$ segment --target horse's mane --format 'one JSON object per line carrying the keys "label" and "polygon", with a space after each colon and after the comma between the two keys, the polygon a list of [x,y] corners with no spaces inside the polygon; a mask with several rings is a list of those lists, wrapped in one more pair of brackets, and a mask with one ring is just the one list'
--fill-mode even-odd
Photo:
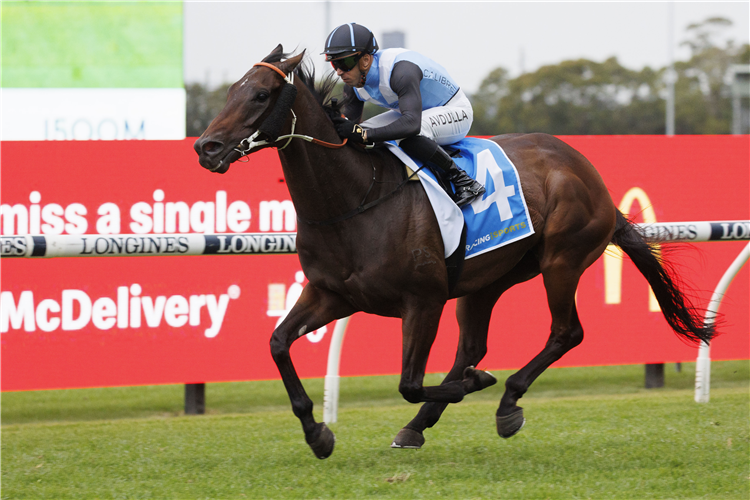
{"label": "horse's mane", "polygon": [[[313,96],[315,100],[323,109],[329,117],[340,116],[341,110],[346,103],[343,97],[334,99],[333,93],[338,82],[336,74],[332,72],[325,75],[323,79],[316,83],[315,67],[306,56],[293,72],[298,79],[303,82]],[[282,60],[291,57],[294,53],[282,53],[275,57],[264,59],[267,62],[278,62]]]}

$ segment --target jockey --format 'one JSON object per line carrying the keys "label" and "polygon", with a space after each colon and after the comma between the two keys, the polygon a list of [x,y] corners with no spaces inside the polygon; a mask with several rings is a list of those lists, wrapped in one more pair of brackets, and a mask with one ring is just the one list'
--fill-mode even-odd
{"label": "jockey", "polygon": [[[454,200],[458,206],[466,205],[485,192],[484,187],[461,170],[441,146],[454,143],[464,138],[469,131],[473,118],[473,110],[467,97],[443,67],[419,53],[397,48],[380,50],[372,32],[366,27],[350,22],[335,28],[326,40],[324,54],[345,84],[344,92],[346,97],[343,112],[346,117],[335,118],[334,122],[340,136],[358,144],[365,144],[395,140],[406,153],[427,165],[439,177],[446,177],[456,188]],[[365,101],[390,109],[360,124]]]}

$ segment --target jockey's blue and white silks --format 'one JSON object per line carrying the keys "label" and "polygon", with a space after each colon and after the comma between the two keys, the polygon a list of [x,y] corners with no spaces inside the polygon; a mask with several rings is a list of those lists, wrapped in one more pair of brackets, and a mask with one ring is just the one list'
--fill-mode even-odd
{"label": "jockey's blue and white silks", "polygon": [[[464,219],[467,225],[466,260],[535,234],[532,225],[516,168],[501,148],[495,143],[486,139],[466,138],[449,147],[460,151],[460,156],[453,158],[457,165],[485,186],[487,192],[460,210],[437,183],[430,169],[422,169],[418,174],[432,205],[439,223],[445,247],[445,257],[451,255],[459,245]],[[388,148],[414,171],[421,166],[394,144],[389,142]]]}
{"label": "jockey's blue and white silks", "polygon": [[360,100],[373,102],[374,104],[392,109],[398,109],[398,96],[390,87],[391,74],[395,64],[400,61],[409,61],[417,65],[422,71],[422,79],[419,84],[422,100],[422,110],[429,109],[445,105],[459,90],[459,86],[442,66],[417,52],[397,48],[381,50],[373,54],[373,62],[367,74],[364,87],[352,89]]}
{"label": "jockey's blue and white silks", "polygon": [[[457,142],[466,137],[473,121],[473,110],[470,102],[461,89],[446,105],[428,109],[422,111],[420,130],[420,135],[430,138],[440,145],[449,145]],[[372,117],[361,123],[364,128],[375,129],[386,126],[401,118],[401,113],[397,110],[389,110]]]}

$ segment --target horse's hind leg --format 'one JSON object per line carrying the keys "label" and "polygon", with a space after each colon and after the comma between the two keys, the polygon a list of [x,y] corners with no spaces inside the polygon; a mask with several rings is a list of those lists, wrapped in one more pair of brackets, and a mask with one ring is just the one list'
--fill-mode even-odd
{"label": "horse's hind leg", "polygon": [[550,336],[543,350],[521,369],[506,380],[506,388],[496,415],[497,431],[501,437],[508,438],[514,435],[521,429],[525,422],[522,408],[517,406],[517,402],[523,395],[538,376],[552,364],[577,345],[583,340],[583,330],[578,317],[574,301],[575,287],[579,279],[575,279],[571,291],[569,286],[563,286],[569,290],[560,291],[559,298],[556,292],[553,305],[553,299],[549,298],[553,318]]}
{"label": "horse's hind leg", "polygon": [[[457,300],[456,313],[460,330],[457,354],[452,368],[442,384],[454,382],[460,380],[467,386],[474,382],[464,376],[467,367],[477,366],[486,354],[488,330],[493,309],[502,294],[516,284],[528,281],[540,273],[538,258],[530,253],[526,253],[513,269],[498,280],[473,294],[462,297]],[[416,417],[401,430],[393,441],[392,447],[401,448],[419,448],[424,442],[423,430],[436,424],[447,406],[445,402],[429,402],[422,405]],[[476,389],[482,389],[495,383],[494,377],[487,373],[473,369],[474,374],[483,378],[485,382]]]}
{"label": "horse's hind leg", "polygon": [[581,343],[583,339],[583,330],[579,320],[575,303],[575,295],[581,274],[604,252],[608,239],[606,231],[595,239],[591,233],[587,234],[581,232],[577,234],[579,242],[593,241],[588,248],[580,243],[555,248],[549,241],[540,264],[552,319],[550,335],[544,349],[519,371],[509,377],[506,382],[506,390],[502,398],[496,416],[497,429],[500,436],[506,438],[511,437],[519,431],[525,422],[522,408],[517,406],[517,402],[541,373],[570,350]]}
{"label": "horse's hind leg", "polygon": [[290,348],[293,342],[307,333],[312,332],[336,319],[353,314],[355,310],[337,295],[308,284],[295,305],[284,320],[273,333],[270,344],[272,356],[277,366],[290,399],[294,414],[300,419],[307,443],[318,458],[327,458],[333,451],[335,437],[324,423],[316,423],[313,416],[313,403],[307,395],[294,367],[290,355]]}
{"label": "horse's hind leg", "polygon": [[[475,366],[483,359],[487,349],[487,335],[493,307],[502,292],[505,288],[495,290],[483,290],[478,293],[458,299],[457,304],[457,316],[460,327],[460,334],[457,353],[453,366],[441,384],[463,381],[465,372],[468,367]],[[429,402],[423,404],[415,418],[406,425],[397,435],[390,446],[396,448],[420,448],[424,442],[423,432],[426,428],[434,426],[449,403],[443,402]],[[481,389],[495,383],[494,377],[484,374],[487,380],[476,389]]]}

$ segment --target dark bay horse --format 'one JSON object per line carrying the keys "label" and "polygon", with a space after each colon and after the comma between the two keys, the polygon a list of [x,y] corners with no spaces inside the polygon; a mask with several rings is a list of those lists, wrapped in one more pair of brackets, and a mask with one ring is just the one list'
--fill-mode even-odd
{"label": "dark bay horse", "polygon": [[[382,148],[335,147],[341,143],[329,117],[338,110],[325,106],[332,88],[332,79],[321,89],[314,88],[314,76],[300,64],[305,53],[286,59],[280,46],[229,88],[226,106],[194,145],[202,167],[224,174],[234,160],[257,149],[276,146],[298,218],[297,244],[300,263],[309,281],[292,311],[271,335],[271,352],[310,447],[318,458],[327,458],[333,451],[335,437],[324,423],[315,423],[312,405],[291,362],[290,347],[295,340],[335,320],[359,311],[402,319],[402,367],[399,391],[408,402],[424,403],[416,417],[401,430],[393,441],[393,447],[418,448],[424,443],[423,431],[436,423],[447,404],[461,401],[465,395],[496,383],[490,374],[474,369],[486,354],[488,329],[492,310],[502,293],[514,285],[542,275],[552,319],[549,340],[529,363],[507,379],[496,417],[497,432],[504,438],[516,434],[525,422],[518,401],[543,371],[583,340],[583,330],[577,314],[574,296],[582,272],[598,259],[609,243],[620,245],[652,287],[667,321],[679,336],[689,342],[710,341],[714,331],[701,325],[700,315],[675,284],[657,248],[646,243],[628,220],[617,210],[599,174],[583,155],[554,137],[543,134],[516,134],[493,137],[516,166],[536,234],[466,261],[457,284],[450,290],[442,239],[427,196],[419,182],[403,183],[404,175],[398,160]],[[426,365],[446,300],[456,298],[460,338],[454,365],[440,386],[422,386]],[[304,140],[286,137],[291,134],[309,136]]]}

